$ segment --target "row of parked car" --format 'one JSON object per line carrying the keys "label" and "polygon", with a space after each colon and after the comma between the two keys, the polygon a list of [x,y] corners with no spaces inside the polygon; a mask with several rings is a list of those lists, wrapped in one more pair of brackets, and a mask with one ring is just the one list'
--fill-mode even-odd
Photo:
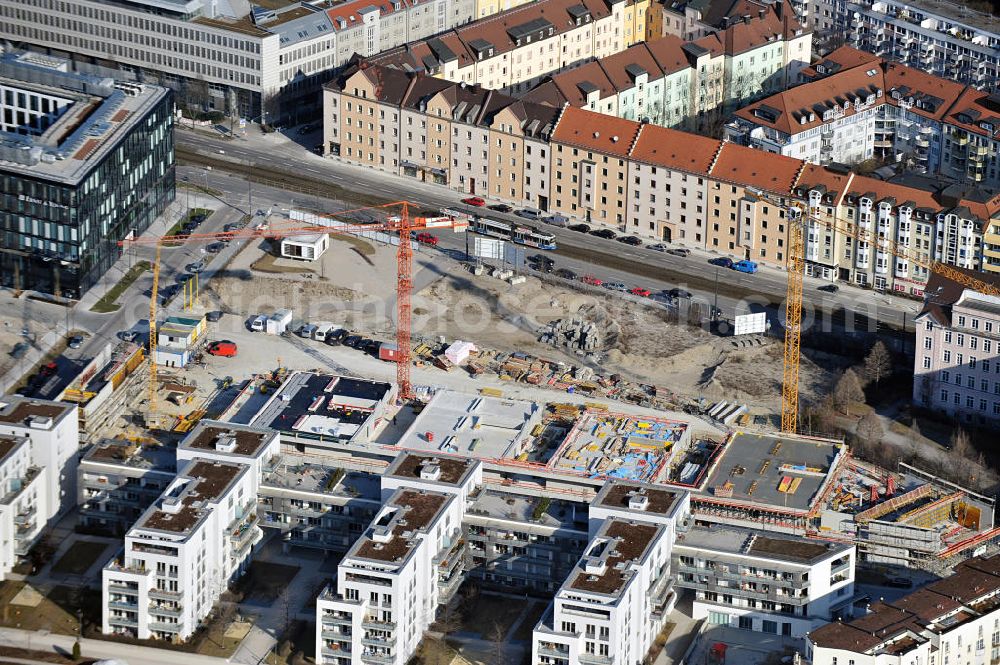
{"label": "row of parked car", "polygon": [[304,323],[294,333],[304,339],[309,339],[332,346],[344,346],[362,351],[362,352],[384,360],[391,360],[395,358],[396,348],[395,343],[382,342],[353,333],[335,324],[329,323]]}

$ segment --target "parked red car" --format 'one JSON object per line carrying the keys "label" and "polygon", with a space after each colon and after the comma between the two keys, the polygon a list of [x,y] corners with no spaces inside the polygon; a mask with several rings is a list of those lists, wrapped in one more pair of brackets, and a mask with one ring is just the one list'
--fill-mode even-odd
{"label": "parked red car", "polygon": [[225,357],[236,357],[238,349],[236,343],[229,341],[218,341],[208,345],[207,352],[211,355]]}
{"label": "parked red car", "polygon": [[584,275],[581,281],[589,285],[598,286],[602,286],[604,282],[600,279],[591,275]]}
{"label": "parked red car", "polygon": [[486,202],[483,198],[477,197],[469,197],[461,200],[463,204],[477,207],[481,207],[485,206]]}
{"label": "parked red car", "polygon": [[416,234],[415,238],[418,243],[434,246],[438,245],[439,241],[438,237],[426,232],[422,232]]}
{"label": "parked red car", "polygon": [[637,296],[648,297],[651,295],[651,291],[648,289],[640,287],[636,287],[632,289],[631,288],[630,293]]}

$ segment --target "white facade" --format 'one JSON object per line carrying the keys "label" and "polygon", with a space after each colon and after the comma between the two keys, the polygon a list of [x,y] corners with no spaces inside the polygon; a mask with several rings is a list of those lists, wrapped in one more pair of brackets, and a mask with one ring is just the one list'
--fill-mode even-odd
{"label": "white facade", "polygon": [[641,661],[662,629],[676,600],[670,555],[679,529],[685,528],[690,511],[690,497],[688,493],[670,491],[636,483],[612,482],[605,485],[592,502],[588,513],[590,540],[583,556],[558,591],[549,610],[533,630],[531,663],[539,664],[595,662],[625,665]]}
{"label": "white facade", "polygon": [[5,396],[0,399],[0,436],[23,437],[29,439],[31,464],[40,470],[43,481],[47,513],[39,519],[46,522],[76,505],[76,484],[79,444],[79,425],[76,406],[67,403],[33,399],[16,396]]}
{"label": "white facade", "polygon": [[855,554],[854,546],[761,535],[749,530],[715,527],[710,528],[696,527],[685,533],[674,547],[677,587],[694,590],[693,619],[704,619],[713,624],[799,638],[822,623],[833,619],[835,611],[849,604],[853,597]]}
{"label": "white facade", "polygon": [[355,53],[372,54],[473,20],[475,0],[412,0],[392,3],[384,15],[365,0],[343,3],[330,11],[293,1],[252,19],[250,4],[238,1],[223,3],[194,0],[167,5],[147,0],[140,0],[132,7],[92,0],[62,0],[42,6],[31,0],[3,0],[0,4],[0,37],[33,48],[67,52],[136,73],[140,80],[153,81],[185,93],[189,86],[203,88],[209,108],[226,109],[248,118],[270,113],[269,121],[277,121],[275,107],[265,102],[275,94],[309,103],[318,102],[318,92],[326,73],[345,63]]}
{"label": "white facade", "polygon": [[439,603],[445,601],[461,582],[463,553],[462,520],[472,491],[482,485],[482,467],[478,461],[424,458],[405,455],[398,458],[382,478],[383,505],[365,533],[354,544],[338,566],[336,588],[327,588],[316,601],[316,662],[322,665],[360,665],[364,662],[404,665],[414,655],[426,629],[434,621]]}
{"label": "white facade", "polygon": [[18,558],[26,555],[45,525],[47,517],[51,515],[45,483],[46,474],[32,463],[29,441],[22,437],[0,437],[0,580],[3,580],[17,562]]}
{"label": "white facade", "polygon": [[102,632],[109,634],[127,634],[136,637],[183,641],[190,637],[209,613],[229,583],[246,571],[254,545],[263,537],[257,523],[256,507],[259,478],[251,466],[195,458],[185,464],[159,500],[142,516],[125,537],[124,551],[104,568],[102,579]]}
{"label": "white facade", "polygon": [[280,246],[280,257],[298,260],[311,261],[321,258],[329,247],[329,234],[317,233],[282,238]]}

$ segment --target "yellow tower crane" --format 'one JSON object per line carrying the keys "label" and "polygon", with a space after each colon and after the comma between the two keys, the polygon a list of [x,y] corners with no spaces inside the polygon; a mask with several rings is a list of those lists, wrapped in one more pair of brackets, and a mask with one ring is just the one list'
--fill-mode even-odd
{"label": "yellow tower crane", "polygon": [[860,241],[875,245],[879,250],[910,262],[930,272],[938,274],[983,294],[1000,296],[999,288],[960,269],[937,261],[925,259],[906,246],[881,234],[876,234],[855,224],[832,215],[825,219],[807,210],[803,203],[782,201],[765,192],[753,191],[754,197],[786,208],[788,217],[789,249],[786,261],[787,277],[782,395],[781,432],[796,433],[799,407],[799,374],[801,350],[801,327],[805,257],[805,224],[808,219],[822,225],[828,230],[835,230]]}

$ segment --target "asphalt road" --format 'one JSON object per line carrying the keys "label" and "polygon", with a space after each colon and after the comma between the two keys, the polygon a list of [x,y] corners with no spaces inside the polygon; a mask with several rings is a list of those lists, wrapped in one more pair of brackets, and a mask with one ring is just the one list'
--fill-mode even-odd
{"label": "asphalt road", "polygon": [[[465,206],[460,201],[463,195],[443,187],[350,165],[317,156],[286,136],[259,134],[259,130],[250,128],[247,139],[230,139],[184,130],[177,131],[178,149],[201,156],[201,166],[179,166],[178,173],[193,183],[205,184],[224,193],[224,198],[232,204],[258,208],[271,204],[281,207],[313,207],[332,212],[349,204],[256,183],[248,187],[245,177],[250,165],[262,169],[282,169],[297,176],[303,186],[309,182],[332,183],[349,190],[397,200],[407,200],[428,208],[450,208],[482,213],[497,219],[518,220],[515,216]],[[682,287],[705,303],[718,303],[725,317],[766,308],[775,316],[783,311],[787,277],[783,270],[766,267],[753,276],[713,266],[707,262],[718,254],[696,249],[686,258],[628,245],[536,222],[532,224],[555,234],[560,249],[551,252],[557,266],[604,279],[656,290]],[[844,324],[872,331],[876,321],[882,327],[913,330],[912,320],[921,303],[844,285],[836,295],[818,291],[825,281],[805,278],[804,321],[805,330],[816,324],[829,331]],[[465,238],[439,233],[442,250],[464,250]],[[294,137],[305,145],[315,144],[316,136]],[[204,161],[214,161],[211,170],[204,169]]]}

